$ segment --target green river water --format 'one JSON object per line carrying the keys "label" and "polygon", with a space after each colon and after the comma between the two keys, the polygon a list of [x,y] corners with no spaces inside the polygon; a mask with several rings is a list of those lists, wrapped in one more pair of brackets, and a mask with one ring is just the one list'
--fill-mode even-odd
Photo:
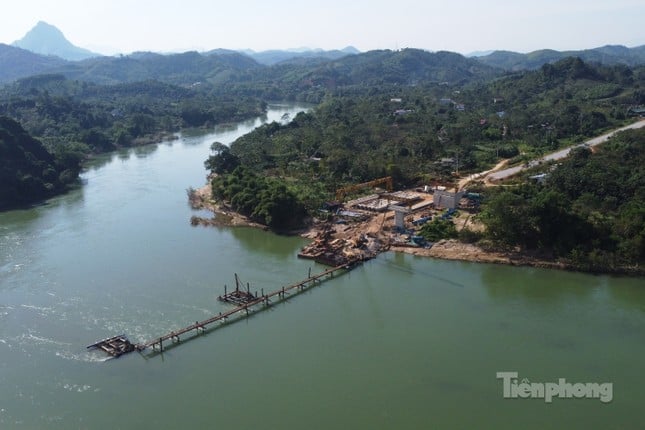
{"label": "green river water", "polygon": [[[295,257],[304,240],[247,228],[192,228],[185,190],[205,183],[203,163],[214,140],[228,143],[262,123],[302,109],[296,105],[272,106],[267,117],[206,134],[183,134],[178,140],[112,154],[94,161],[83,175],[84,186],[35,208],[0,213],[0,429],[142,429],[253,429],[430,429],[645,428],[642,409],[645,398],[645,283],[643,279],[590,275],[549,270],[445,261],[388,253],[253,317],[202,335],[156,356],[129,355],[109,361],[102,353],[86,351],[85,346],[104,337],[125,333],[135,342],[142,342],[227,309],[216,300],[225,284],[232,285],[235,272],[255,289],[273,290],[325,268]],[[606,403],[597,398],[505,399],[497,372],[514,371],[531,382],[612,383],[612,401]]]}

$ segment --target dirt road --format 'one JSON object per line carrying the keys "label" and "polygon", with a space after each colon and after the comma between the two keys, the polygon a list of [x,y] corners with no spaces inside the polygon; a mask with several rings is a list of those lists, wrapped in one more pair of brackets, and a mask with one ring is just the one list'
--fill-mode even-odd
{"label": "dirt road", "polygon": [[464,189],[467,184],[475,180],[485,177],[490,174],[499,170],[503,167],[508,163],[509,159],[504,159],[498,163],[491,169],[481,172],[473,174],[461,179],[458,183],[458,190]]}

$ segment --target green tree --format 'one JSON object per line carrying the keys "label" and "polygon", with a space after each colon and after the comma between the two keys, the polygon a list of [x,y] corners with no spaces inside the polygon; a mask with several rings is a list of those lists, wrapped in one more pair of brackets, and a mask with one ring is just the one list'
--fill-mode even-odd
{"label": "green tree", "polygon": [[231,151],[229,147],[219,142],[214,142],[211,146],[212,155],[205,161],[205,167],[213,173],[218,174],[230,173],[240,165],[240,161],[238,157],[231,153]]}
{"label": "green tree", "polygon": [[437,218],[423,225],[418,234],[422,236],[427,240],[431,242],[436,242],[442,239],[447,239],[456,238],[458,235],[455,225],[451,220]]}

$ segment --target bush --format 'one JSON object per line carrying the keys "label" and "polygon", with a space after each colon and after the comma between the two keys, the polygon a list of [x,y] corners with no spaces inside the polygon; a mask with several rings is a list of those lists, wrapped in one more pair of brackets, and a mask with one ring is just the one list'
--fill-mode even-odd
{"label": "bush", "polygon": [[477,232],[467,228],[463,228],[462,230],[458,232],[458,240],[464,243],[475,243],[479,241],[483,236],[483,234],[479,232]]}
{"label": "bush", "polygon": [[458,235],[456,228],[453,222],[449,220],[440,219],[436,219],[427,223],[420,229],[419,234],[428,241],[432,242],[436,242],[442,239],[447,239],[456,238]]}

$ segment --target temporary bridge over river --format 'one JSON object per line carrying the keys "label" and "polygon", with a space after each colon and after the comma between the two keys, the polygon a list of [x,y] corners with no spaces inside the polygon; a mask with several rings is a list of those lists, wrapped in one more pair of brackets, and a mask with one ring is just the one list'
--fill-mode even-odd
{"label": "temporary bridge over river", "polygon": [[223,323],[247,317],[251,314],[267,308],[274,302],[280,302],[291,296],[299,293],[333,276],[339,272],[345,272],[355,267],[362,260],[353,260],[311,276],[311,268],[308,278],[265,294],[263,288],[260,294],[250,292],[250,288],[247,283],[247,289],[240,288],[239,278],[235,274],[236,289],[228,293],[225,286],[225,295],[217,297],[220,301],[236,305],[229,310],[213,316],[205,320],[196,322],[187,326],[142,343],[132,344],[125,335],[121,335],[99,341],[87,347],[89,349],[100,349],[115,358],[135,350],[141,352],[150,349],[154,352],[164,352],[164,342],[170,342],[171,345],[179,343],[184,335],[196,335],[204,332],[215,323]]}

